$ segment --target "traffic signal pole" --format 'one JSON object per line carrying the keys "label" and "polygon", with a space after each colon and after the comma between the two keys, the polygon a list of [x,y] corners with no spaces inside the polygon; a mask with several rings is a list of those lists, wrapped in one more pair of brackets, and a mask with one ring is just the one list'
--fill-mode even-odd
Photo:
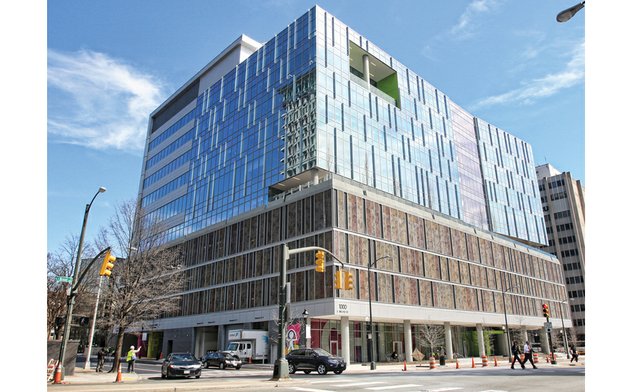
{"label": "traffic signal pole", "polygon": [[90,368],[90,359],[92,351],[92,344],[93,340],[96,321],[98,309],[98,306],[103,278],[104,277],[100,275],[99,280],[95,306],[90,329],[89,334],[88,347],[85,362],[84,369],[89,370]]}
{"label": "traffic signal pole", "polygon": [[280,268],[280,284],[279,307],[279,318],[280,328],[278,350],[278,358],[271,381],[277,381],[290,379],[289,375],[288,362],[286,358],[286,343],[285,339],[286,333],[287,309],[290,308],[289,303],[290,299],[287,295],[287,265],[290,255],[311,251],[322,251],[329,254],[344,266],[344,263],[329,251],[321,247],[313,246],[294,249],[290,249],[285,242],[282,247],[282,256]]}

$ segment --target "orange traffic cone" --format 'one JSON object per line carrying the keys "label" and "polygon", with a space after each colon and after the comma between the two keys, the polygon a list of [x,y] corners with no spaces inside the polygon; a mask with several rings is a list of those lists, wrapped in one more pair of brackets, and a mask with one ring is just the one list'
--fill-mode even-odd
{"label": "orange traffic cone", "polygon": [[456,369],[460,369],[460,365],[459,364],[458,359],[456,359]]}
{"label": "orange traffic cone", "polygon": [[119,363],[117,371],[117,375],[116,378],[115,383],[121,383],[122,381],[122,375],[121,368],[121,364]]}
{"label": "orange traffic cone", "polygon": [[403,363],[404,367],[403,367],[402,371],[407,371],[407,366],[406,359]]}
{"label": "orange traffic cone", "polygon": [[248,363],[251,364],[252,364],[252,356],[248,357]]}
{"label": "orange traffic cone", "polygon": [[475,364],[473,356],[472,359],[472,368],[475,368]]}
{"label": "orange traffic cone", "polygon": [[54,378],[54,384],[61,384],[62,382],[62,365],[63,364],[59,363],[55,371]]}
{"label": "orange traffic cone", "polygon": [[496,358],[494,355],[494,367],[498,367],[498,363]]}

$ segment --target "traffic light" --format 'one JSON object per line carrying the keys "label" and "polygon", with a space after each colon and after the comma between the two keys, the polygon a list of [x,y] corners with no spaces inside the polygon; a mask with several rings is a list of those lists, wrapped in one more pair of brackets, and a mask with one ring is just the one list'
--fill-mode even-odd
{"label": "traffic light", "polygon": [[315,265],[316,263],[315,271],[318,272],[323,273],[325,270],[325,252],[320,250],[316,252],[315,257]]}
{"label": "traffic light", "polygon": [[111,274],[114,267],[114,263],[116,259],[116,257],[111,254],[111,250],[108,250],[105,255],[99,274],[101,276],[105,276],[109,277]]}
{"label": "traffic light", "polygon": [[344,287],[343,282],[343,278],[344,272],[339,270],[336,270],[335,275],[335,288],[338,289],[343,289]]}
{"label": "traffic light", "polygon": [[81,326],[88,326],[89,324],[89,317],[80,317],[78,321],[78,324]]}
{"label": "traffic light", "polygon": [[353,274],[354,273],[346,271],[345,274],[344,280],[345,280],[344,284],[345,286],[345,290],[352,290],[353,288]]}
{"label": "traffic light", "polygon": [[547,304],[543,304],[542,306],[543,310],[543,315],[548,319],[550,316],[549,308]]}

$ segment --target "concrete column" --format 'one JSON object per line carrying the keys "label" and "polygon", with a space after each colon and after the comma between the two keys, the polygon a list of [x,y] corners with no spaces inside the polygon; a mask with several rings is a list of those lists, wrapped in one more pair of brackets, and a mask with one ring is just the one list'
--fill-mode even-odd
{"label": "concrete column", "polygon": [[530,341],[531,344],[532,342],[528,337],[527,328],[525,327],[521,327],[521,335],[523,336],[524,342],[526,341]]}
{"label": "concrete column", "polygon": [[378,329],[377,327],[378,332],[376,337],[378,340],[378,351],[376,354],[375,362],[380,362],[385,361],[387,355],[391,354],[393,348],[389,347],[389,354],[385,346],[385,324],[378,324]]}
{"label": "concrete column", "polygon": [[452,338],[452,333],[451,326],[449,322],[445,322],[444,324],[445,344],[445,348],[446,358],[449,359],[453,359]]}
{"label": "concrete column", "polygon": [[486,355],[484,341],[484,336],[481,324],[476,324],[476,328],[478,340],[479,356],[481,356]]}
{"label": "concrete column", "polygon": [[404,320],[404,345],[405,360],[408,362],[413,362],[412,352],[413,350],[412,343],[411,324],[410,320]]}
{"label": "concrete column", "polygon": [[541,343],[541,348],[543,352],[543,353],[548,354],[550,353],[550,347],[548,337],[548,333],[547,333],[545,328],[541,328],[539,332],[540,339]]}
{"label": "concrete column", "polygon": [[511,347],[512,343],[508,341],[508,335],[509,334],[505,333],[503,335],[504,344],[505,342],[504,349],[504,354],[510,358],[512,354],[511,353]]}
{"label": "concrete column", "polygon": [[349,336],[349,317],[341,317],[341,338],[342,356],[347,364],[348,366],[350,363],[350,354],[349,343],[350,345]]}
{"label": "concrete column", "polygon": [[312,347],[311,338],[311,318],[308,317],[306,320],[307,320],[306,324],[304,325],[305,333],[305,343],[304,341],[305,347],[310,348]]}
{"label": "concrete column", "polygon": [[365,54],[364,56],[363,54],[363,72],[364,80],[365,80],[367,84],[369,89],[370,89],[370,81],[369,62],[369,56]]}

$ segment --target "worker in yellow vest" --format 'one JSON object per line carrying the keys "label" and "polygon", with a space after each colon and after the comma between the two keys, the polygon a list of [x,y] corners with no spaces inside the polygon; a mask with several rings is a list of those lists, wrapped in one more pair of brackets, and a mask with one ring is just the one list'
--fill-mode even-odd
{"label": "worker in yellow vest", "polygon": [[141,347],[136,348],[135,350],[133,345],[131,345],[126,358],[127,364],[128,362],[127,371],[128,373],[133,371],[134,369],[134,362],[137,357],[137,353],[140,351]]}

